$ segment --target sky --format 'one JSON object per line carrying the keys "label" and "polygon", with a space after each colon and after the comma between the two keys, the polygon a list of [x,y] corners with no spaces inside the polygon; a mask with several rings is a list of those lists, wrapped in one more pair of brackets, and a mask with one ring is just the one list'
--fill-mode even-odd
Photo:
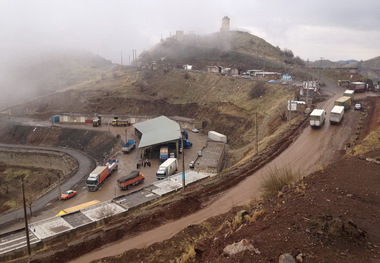
{"label": "sky", "polygon": [[363,0],[359,1],[347,0],[244,0],[193,0],[189,1],[179,0],[45,0],[0,0],[0,52],[9,56],[27,54],[49,49],[70,48],[88,50],[116,63],[128,64],[132,58],[132,49],[137,50],[137,54],[152,47],[160,41],[161,37],[165,38],[175,34],[176,30],[183,30],[185,34],[191,32],[201,35],[211,34],[220,30],[222,17],[229,16],[231,29],[246,29],[252,34],[262,38],[273,45],[292,50],[295,55],[310,61],[325,59],[333,61],[353,59],[358,60],[366,60],[380,56],[380,0]]}

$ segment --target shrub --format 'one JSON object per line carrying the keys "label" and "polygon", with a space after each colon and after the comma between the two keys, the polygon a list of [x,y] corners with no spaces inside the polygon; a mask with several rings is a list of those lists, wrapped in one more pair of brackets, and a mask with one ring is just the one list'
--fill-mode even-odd
{"label": "shrub", "polygon": [[279,168],[274,168],[269,171],[266,176],[262,179],[261,186],[260,186],[264,196],[272,196],[277,194],[278,192],[282,190],[284,186],[288,185],[296,181],[300,178],[299,172],[295,172],[289,168],[277,169]]}
{"label": "shrub", "polygon": [[266,93],[267,89],[267,86],[265,82],[256,82],[253,86],[250,92],[250,97],[254,99],[254,98],[258,98],[262,96]]}

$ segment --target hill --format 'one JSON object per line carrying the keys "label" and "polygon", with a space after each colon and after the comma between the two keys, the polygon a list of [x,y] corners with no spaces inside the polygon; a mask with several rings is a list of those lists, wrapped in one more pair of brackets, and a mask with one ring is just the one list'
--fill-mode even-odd
{"label": "hill", "polygon": [[185,35],[180,37],[174,36],[162,41],[150,50],[145,52],[140,55],[139,60],[144,63],[148,63],[152,61],[162,61],[163,58],[169,64],[180,66],[187,64],[193,65],[194,69],[204,70],[207,66],[214,65],[219,65],[225,67],[234,67],[246,70],[251,69],[263,68],[263,60],[267,63],[266,68],[277,69],[286,64],[303,64],[303,61],[298,57],[294,57],[293,51],[287,50],[282,51],[279,47],[275,47],[263,39],[245,32],[235,31],[229,31],[227,32],[219,32],[204,36],[192,35]]}
{"label": "hill", "polygon": [[30,100],[36,97],[48,94],[59,90],[73,84],[80,83],[86,80],[92,79],[113,67],[112,63],[98,56],[88,52],[75,50],[50,50],[48,51],[32,52],[20,55],[15,54],[1,55],[2,61],[0,65],[0,90],[2,93],[0,100],[0,107],[4,107]]}

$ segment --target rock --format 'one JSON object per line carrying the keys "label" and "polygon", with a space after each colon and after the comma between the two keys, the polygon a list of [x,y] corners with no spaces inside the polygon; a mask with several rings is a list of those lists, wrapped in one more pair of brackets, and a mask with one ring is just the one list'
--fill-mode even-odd
{"label": "rock", "polygon": [[284,253],[286,254],[282,254],[279,258],[279,263],[296,263],[296,262],[292,255],[288,253]]}
{"label": "rock", "polygon": [[299,254],[299,256],[298,254],[296,258],[297,262],[303,262],[303,257],[304,257],[302,253]]}
{"label": "rock", "polygon": [[252,251],[253,251],[257,254],[260,254],[260,251],[256,248],[246,239],[242,239],[240,242],[234,243],[226,246],[223,250],[226,254],[230,255],[230,256],[247,250]]}

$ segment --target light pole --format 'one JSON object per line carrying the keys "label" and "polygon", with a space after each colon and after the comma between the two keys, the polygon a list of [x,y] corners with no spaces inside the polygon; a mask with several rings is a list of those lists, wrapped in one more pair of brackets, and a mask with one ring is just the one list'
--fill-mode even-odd
{"label": "light pole", "polygon": [[59,196],[59,200],[61,200],[61,178],[59,174],[57,174],[58,182]]}
{"label": "light pole", "polygon": [[31,250],[29,236],[28,221],[27,217],[26,204],[25,192],[24,185],[24,175],[21,175],[20,177],[22,186],[23,204],[24,212],[25,228],[27,244],[28,254],[31,255]]}
{"label": "light pole", "polygon": [[185,154],[184,147],[185,149],[184,144],[184,136],[181,130],[182,146],[182,164],[183,168],[182,175],[182,185],[184,191],[185,189]]}
{"label": "light pole", "polygon": [[323,57],[320,57],[320,64],[319,77],[319,83],[321,80],[321,73],[322,65],[322,61]]}

